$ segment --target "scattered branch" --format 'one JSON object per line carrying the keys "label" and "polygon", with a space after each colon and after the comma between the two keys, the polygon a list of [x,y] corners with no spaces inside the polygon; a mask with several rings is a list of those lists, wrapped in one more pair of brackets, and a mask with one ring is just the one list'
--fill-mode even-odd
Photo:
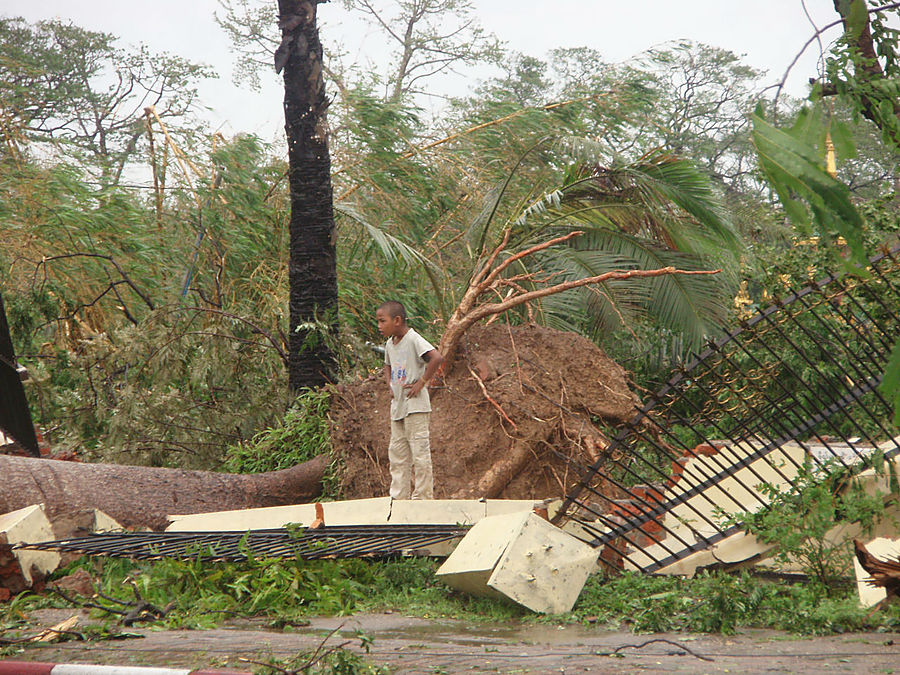
{"label": "scattered branch", "polygon": [[311,669],[332,654],[345,648],[353,641],[347,640],[335,646],[329,648],[323,651],[326,644],[330,639],[344,627],[343,622],[326,635],[318,645],[314,652],[308,656],[307,660],[296,668],[292,669],[288,669],[271,663],[266,663],[241,657],[238,660],[242,662],[263,666],[279,672],[285,675],[298,675],[309,673]]}
{"label": "scattered branch", "polygon": [[76,606],[95,609],[120,616],[120,622],[125,626],[131,626],[139,622],[154,621],[164,618],[174,606],[174,602],[161,609],[146,601],[142,596],[135,582],[130,576],[121,583],[130,585],[135,597],[134,601],[128,602],[117,599],[104,594],[95,589],[95,597],[100,597],[107,600],[110,604],[106,605],[99,602],[89,601],[80,603],[57,588],[51,588],[52,591],[66,601]]}
{"label": "scattered branch", "polygon": [[620,651],[630,648],[639,649],[654,643],[663,643],[671,645],[698,659],[710,662],[715,661],[712,658],[699,654],[682,644],[674,641],[662,638],[654,638],[639,644],[628,644],[622,645],[610,652],[603,653],[598,655],[610,656],[619,655]]}

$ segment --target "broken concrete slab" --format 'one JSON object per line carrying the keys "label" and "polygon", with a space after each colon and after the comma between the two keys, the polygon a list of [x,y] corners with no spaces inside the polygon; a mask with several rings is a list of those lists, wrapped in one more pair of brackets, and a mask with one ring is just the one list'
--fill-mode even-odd
{"label": "broken concrete slab", "polygon": [[[742,507],[753,510],[764,507],[770,500],[758,489],[763,482],[786,488],[805,458],[803,447],[791,442],[774,450],[764,457],[748,461],[757,448],[752,442],[720,447],[715,455],[692,455],[683,464],[683,469],[677,479],[671,480],[662,497],[662,502],[675,503],[660,520],[660,536],[675,536],[678,543],[652,543],[630,553],[624,562],[625,569],[641,569],[656,560],[664,561],[670,557],[672,547],[702,544],[704,537],[715,537],[724,514]],[[660,574],[693,575],[697,569],[725,560],[731,562],[756,560],[767,550],[754,537],[738,533],[722,540],[710,547],[705,547],[655,572]],[[707,484],[712,476],[719,476],[727,466],[740,465],[744,461],[746,465],[695,493],[695,486]]]}
{"label": "broken concrete slab", "polygon": [[59,553],[47,551],[14,550],[12,546],[24,542],[34,543],[53,540],[54,536],[50,523],[45,513],[43,504],[38,504],[0,515],[0,593],[5,590],[4,595],[15,594],[40,582],[59,565],[61,559]]}
{"label": "broken concrete slab", "polygon": [[[666,530],[691,543],[700,543],[697,534],[708,536],[715,534],[698,514],[702,513],[714,523],[723,517],[713,509],[717,505],[725,513],[731,497],[726,500],[725,491],[732,496],[743,490],[742,504],[751,496],[748,487],[760,497],[754,501],[761,506],[769,500],[758,491],[761,476],[769,483],[787,488],[786,478],[796,475],[796,466],[805,460],[804,448],[795,443],[789,443],[773,451],[773,456],[781,459],[767,466],[758,459],[740,471],[748,472],[742,477],[743,487],[722,481],[687,499],[685,504],[678,505],[667,513],[663,522]],[[738,567],[756,565],[784,573],[798,573],[804,570],[800,563],[777,564],[767,557],[774,545],[761,543],[754,536],[741,532],[737,532],[669,564],[656,569],[654,573],[691,576],[706,566]],[[876,472],[872,467],[858,474],[854,479],[868,493],[873,495],[877,492],[885,496],[885,515],[874,529],[872,536],[896,533],[896,523],[900,521],[900,508],[891,495],[891,483],[900,468],[900,456],[886,461],[884,470]],[[625,562],[625,569],[640,569],[654,560],[664,560],[669,556],[664,542],[630,552]],[[684,475],[699,474],[687,482],[678,481],[665,492],[665,499],[675,497],[680,484],[682,490],[696,483],[702,472],[711,470],[710,459],[703,457],[695,457],[685,464]],[[862,528],[856,523],[845,522],[837,525],[825,535],[825,541],[832,546],[861,535]],[[733,453],[737,450],[732,446],[728,449]]]}
{"label": "broken concrete slab", "polygon": [[[537,502],[533,500],[393,500],[388,497],[318,503],[322,511],[325,525],[430,524],[472,524],[488,516],[516,512],[531,512]],[[195,532],[200,531],[239,531],[278,528],[290,524],[309,526],[317,519],[315,503],[297,505],[226,511],[200,514],[168,516],[171,522],[165,531]]]}
{"label": "broken concrete slab", "polygon": [[454,588],[477,595],[504,596],[538,613],[560,613],[570,611],[590,574],[595,570],[599,551],[553,525],[531,512],[486,517],[475,524],[437,572],[437,576]]}

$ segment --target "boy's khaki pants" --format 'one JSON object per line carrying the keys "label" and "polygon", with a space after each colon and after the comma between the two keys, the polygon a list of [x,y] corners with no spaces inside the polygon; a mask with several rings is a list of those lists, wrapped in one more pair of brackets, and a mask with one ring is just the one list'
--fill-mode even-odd
{"label": "boy's khaki pants", "polygon": [[415,485],[411,495],[411,499],[433,499],[433,479],[429,430],[430,412],[421,412],[408,414],[403,420],[391,420],[391,438],[388,451],[390,464],[391,483],[389,493],[392,499],[410,499],[411,475],[414,468],[415,478]]}

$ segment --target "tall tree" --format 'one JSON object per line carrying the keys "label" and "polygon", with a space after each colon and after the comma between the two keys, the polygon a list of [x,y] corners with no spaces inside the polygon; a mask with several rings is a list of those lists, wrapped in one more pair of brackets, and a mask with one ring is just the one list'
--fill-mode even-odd
{"label": "tall tree", "polygon": [[139,143],[146,133],[143,117],[145,107],[154,106],[158,115],[176,130],[190,131],[199,125],[190,118],[196,106],[197,82],[202,79],[216,77],[211,69],[171,54],[150,52],[145,46],[123,50],[114,35],[88,30],[71,24],[53,20],[30,24],[21,18],[0,17],[0,136],[7,147],[26,139],[50,144],[58,153],[101,178],[104,184],[117,184],[126,164],[134,158]]}
{"label": "tall tree", "polygon": [[470,65],[480,62],[497,62],[501,55],[501,47],[497,38],[483,30],[476,20],[473,3],[469,0],[396,0],[390,3],[376,3],[371,0],[343,0],[344,6],[365,16],[369,22],[384,34],[394,50],[394,58],[385,83],[388,87],[385,99],[396,103],[405,95],[427,93],[420,86],[420,81],[465,65]]}
{"label": "tall tree", "polygon": [[337,361],[329,339],[335,328],[337,316],[337,280],[332,185],[326,114],[328,103],[325,94],[323,71],[323,52],[316,21],[318,0],[278,0],[279,18],[282,40],[275,54],[275,72],[283,72],[285,125],[289,157],[289,179],[291,208],[290,227],[289,299],[290,313],[289,358],[289,384],[294,391],[305,386],[318,386],[325,383],[333,373]]}
{"label": "tall tree", "polygon": [[898,14],[900,10],[893,3],[882,7],[868,8],[865,0],[834,0],[834,7],[839,16],[844,32],[826,62],[826,76],[821,86],[824,94],[836,94],[850,102],[863,117],[872,121],[882,132],[886,141],[900,147],[900,98],[897,94],[896,79],[900,71],[897,31],[887,26],[888,13]]}

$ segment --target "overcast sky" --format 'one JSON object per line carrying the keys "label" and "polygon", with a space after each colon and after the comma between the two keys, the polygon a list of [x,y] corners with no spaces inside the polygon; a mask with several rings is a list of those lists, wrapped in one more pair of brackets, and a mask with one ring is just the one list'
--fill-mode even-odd
{"label": "overcast sky", "polygon": [[[721,47],[746,56],[746,63],[768,71],[768,80],[776,83],[814,30],[800,0],[646,0],[629,3],[607,0],[476,0],[477,14],[484,28],[496,34],[510,49],[536,56],[544,56],[551,48],[587,46],[598,50],[609,63],[623,61],[665,41],[688,39]],[[273,75],[260,93],[242,89],[231,82],[233,58],[227,38],[213,19],[218,0],[0,0],[0,13],[35,20],[53,18],[68,19],[85,28],[113,33],[127,44],[146,43],[153,51],[167,51],[214,66],[221,78],[201,87],[201,98],[210,109],[209,118],[226,134],[242,131],[253,132],[270,141],[281,133],[281,93],[278,81]],[[319,6],[323,43],[342,44],[359,62],[383,62],[389,56],[379,35],[348,16],[338,1]],[[816,75],[818,46],[814,43],[794,68],[788,91],[801,96],[809,77]],[[493,73],[486,71],[467,72],[461,77],[438,84],[451,94],[461,94]],[[805,0],[813,21],[820,27],[836,19],[832,0]],[[825,45],[839,33],[835,28],[825,36]],[[390,0],[376,0],[376,4],[387,4]]]}

